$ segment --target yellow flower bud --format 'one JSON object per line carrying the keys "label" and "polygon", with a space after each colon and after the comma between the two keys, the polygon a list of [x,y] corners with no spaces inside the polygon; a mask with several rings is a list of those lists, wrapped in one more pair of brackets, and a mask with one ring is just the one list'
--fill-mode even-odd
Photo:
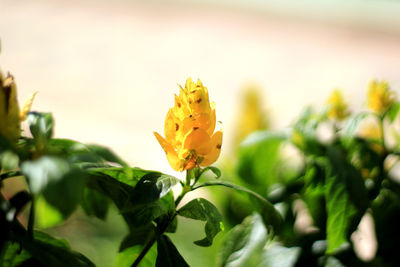
{"label": "yellow flower bud", "polygon": [[12,143],[16,143],[20,136],[21,130],[20,125],[21,121],[26,120],[26,115],[29,111],[31,107],[35,94],[28,98],[20,112],[17,96],[17,89],[14,80],[13,76],[9,74],[4,78],[0,71],[0,134],[7,139]]}
{"label": "yellow flower bud", "polygon": [[205,88],[199,79],[196,84],[188,77],[184,88],[180,87],[180,91],[179,96],[175,95],[175,105],[168,112],[165,121],[164,130],[165,138],[156,132],[153,133],[164,150],[171,166],[174,170],[181,171],[187,170],[199,166],[208,166],[215,162],[218,158],[220,153],[222,142],[222,130],[214,132],[216,122],[215,103],[210,103],[207,88]]}
{"label": "yellow flower bud", "polygon": [[372,80],[369,85],[369,87],[367,95],[367,104],[369,109],[378,114],[381,115],[387,111],[393,103],[395,100],[394,92],[390,91],[389,84],[385,81],[383,81],[379,82],[375,80]]}
{"label": "yellow flower bud", "polygon": [[334,90],[329,97],[326,102],[328,106],[328,117],[332,119],[341,120],[345,119],[346,118],[350,115],[350,113],[348,109],[348,105],[344,100],[343,96],[339,90]]}

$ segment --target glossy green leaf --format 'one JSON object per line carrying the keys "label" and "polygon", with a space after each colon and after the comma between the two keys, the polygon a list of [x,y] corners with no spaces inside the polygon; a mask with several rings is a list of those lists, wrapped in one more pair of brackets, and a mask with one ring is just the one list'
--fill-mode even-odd
{"label": "glossy green leaf", "polygon": [[105,168],[103,169],[90,169],[89,171],[88,186],[93,189],[97,191],[110,198],[116,205],[119,209],[123,209],[125,207],[125,203],[129,200],[130,196],[134,194],[134,187],[140,179],[140,177],[136,177],[132,174],[133,170],[129,169],[119,168]]}
{"label": "glossy green leaf", "polygon": [[135,227],[145,225],[158,217],[169,212],[171,208],[171,202],[173,202],[173,197],[170,193],[171,188],[178,180],[174,177],[157,172],[144,170],[137,168],[106,168],[102,169],[89,169],[90,176],[88,186],[96,190],[109,197],[116,205],[121,212],[130,227]]}
{"label": "glossy green leaf", "polygon": [[267,231],[264,224],[263,224],[261,216],[255,213],[251,216],[247,217],[242,223],[236,226],[230,231],[227,234],[223,244],[222,245],[218,257],[218,266],[258,266],[260,262],[264,247],[267,241]]}
{"label": "glossy green leaf", "polygon": [[328,151],[330,165],[326,179],[326,196],[327,224],[327,243],[328,241],[327,253],[333,253],[342,245],[348,242],[350,234],[354,231],[358,224],[368,205],[367,191],[360,173],[351,164],[347,162],[344,154],[338,148],[332,147]]}
{"label": "glossy green leaf", "polygon": [[205,230],[206,236],[204,239],[193,242],[197,245],[202,246],[211,246],[214,238],[219,232],[224,230],[221,216],[218,210],[212,203],[205,199],[201,198],[198,198],[191,201],[178,210],[178,214],[181,216],[197,220],[206,221]]}
{"label": "glossy green leaf", "polygon": [[167,194],[171,190],[173,186],[179,182],[179,180],[172,176],[156,172],[150,172],[142,177],[135,187],[134,192],[134,196],[132,197],[134,202],[140,204],[150,203],[155,201],[161,198]]}
{"label": "glossy green leaf", "polygon": [[164,235],[162,235],[157,241],[157,251],[158,253],[156,261],[156,267],[187,267],[189,266],[184,259],[180,254],[175,246],[169,238],[168,236]]}

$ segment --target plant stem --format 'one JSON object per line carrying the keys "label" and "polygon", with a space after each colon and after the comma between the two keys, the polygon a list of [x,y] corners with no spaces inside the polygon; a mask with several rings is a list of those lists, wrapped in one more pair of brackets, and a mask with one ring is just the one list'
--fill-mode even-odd
{"label": "plant stem", "polygon": [[176,208],[182,200],[186,194],[187,193],[194,190],[190,187],[190,190],[187,190],[186,186],[190,186],[190,180],[191,182],[192,175],[196,173],[194,173],[190,172],[193,170],[188,170],[186,174],[186,183],[183,187],[181,193],[175,201],[175,211],[174,213],[169,220],[167,224],[166,224],[160,229],[155,234],[152,239],[148,242],[134,262],[131,266],[132,267],[137,267],[144,257],[154,244],[159,237],[162,236],[170,224],[174,219],[177,213],[176,212]]}
{"label": "plant stem", "polygon": [[200,188],[210,186],[222,186],[245,192],[261,201],[270,205],[270,204],[264,197],[253,191],[238,185],[232,184],[227,182],[219,181],[210,181],[199,185],[192,188],[192,192],[193,191]]}
{"label": "plant stem", "polygon": [[132,267],[137,267],[141,261],[145,256],[150,249],[154,244],[156,240],[156,239],[155,235],[146,245],[141,252],[134,262],[131,266]]}

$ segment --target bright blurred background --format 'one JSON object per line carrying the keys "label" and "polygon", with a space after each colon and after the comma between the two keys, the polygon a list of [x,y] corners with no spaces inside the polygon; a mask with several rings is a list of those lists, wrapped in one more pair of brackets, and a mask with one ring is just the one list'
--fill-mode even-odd
{"label": "bright blurred background", "polygon": [[[178,92],[178,84],[184,84],[187,77],[200,78],[209,89],[210,97],[217,104],[217,118],[224,124],[224,143],[220,163],[232,152],[236,134],[243,90],[248,86],[260,88],[260,100],[273,128],[287,127],[307,104],[321,107],[332,89],[341,88],[354,109],[363,108],[367,83],[371,78],[386,79],[398,93],[400,86],[400,5],[399,1],[357,0],[305,1],[283,0],[278,1],[242,0],[201,1],[197,0],[140,1],[118,0],[52,1],[48,0],[28,1],[0,0],[0,37],[2,44],[0,62],[3,72],[10,71],[16,78],[20,102],[34,91],[39,91],[32,110],[52,112],[56,120],[56,137],[74,139],[87,143],[98,143],[109,147],[132,165],[177,175],[168,164],[163,152],[153,135],[153,131],[163,132],[164,119],[167,111],[174,103],[173,94]],[[73,247],[87,255],[100,266],[111,266],[116,251],[126,229],[117,216],[109,216],[108,224],[78,216],[71,219],[62,227],[51,230],[69,239]],[[206,256],[192,255],[192,240],[182,240],[178,247],[187,258],[201,259],[192,266],[213,266],[213,249],[195,248]],[[89,236],[96,236],[82,243],[82,236],[68,234],[78,228]],[[194,227],[183,223],[182,228]]]}

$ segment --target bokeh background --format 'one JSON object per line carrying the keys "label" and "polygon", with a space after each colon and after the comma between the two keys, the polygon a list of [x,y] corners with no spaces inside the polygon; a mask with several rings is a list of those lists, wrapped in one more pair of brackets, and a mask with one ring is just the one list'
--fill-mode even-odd
{"label": "bokeh background", "polygon": [[[332,89],[341,87],[353,110],[363,108],[367,83],[371,78],[386,79],[395,91],[400,92],[400,3],[396,1],[360,0],[300,1],[222,0],[218,1],[182,0],[163,0],[141,1],[118,0],[52,1],[48,0],[28,1],[0,0],[0,36],[2,47],[0,62],[3,72],[9,71],[15,76],[21,102],[34,91],[39,91],[32,110],[52,112],[56,120],[56,137],[74,139],[87,143],[98,143],[109,147],[132,165],[148,169],[155,169],[179,176],[170,168],[159,145],[153,136],[152,131],[162,132],[166,112],[173,104],[173,94],[178,92],[178,84],[184,84],[187,77],[200,78],[209,89],[210,97],[217,105],[217,118],[224,124],[224,143],[220,163],[232,153],[236,134],[243,90],[249,86],[260,88],[260,101],[272,127],[281,129],[289,125],[306,105],[321,107]],[[50,230],[54,234],[68,238],[73,247],[87,255],[100,266],[111,266],[120,241],[126,229],[117,214],[110,214],[106,223],[89,219],[78,214],[59,227]],[[175,238],[178,248],[194,266],[213,266],[215,250],[198,248],[194,252],[191,240],[184,240],[185,230],[197,226],[201,238],[202,223],[184,222]],[[82,235],[89,237],[83,241]]]}

